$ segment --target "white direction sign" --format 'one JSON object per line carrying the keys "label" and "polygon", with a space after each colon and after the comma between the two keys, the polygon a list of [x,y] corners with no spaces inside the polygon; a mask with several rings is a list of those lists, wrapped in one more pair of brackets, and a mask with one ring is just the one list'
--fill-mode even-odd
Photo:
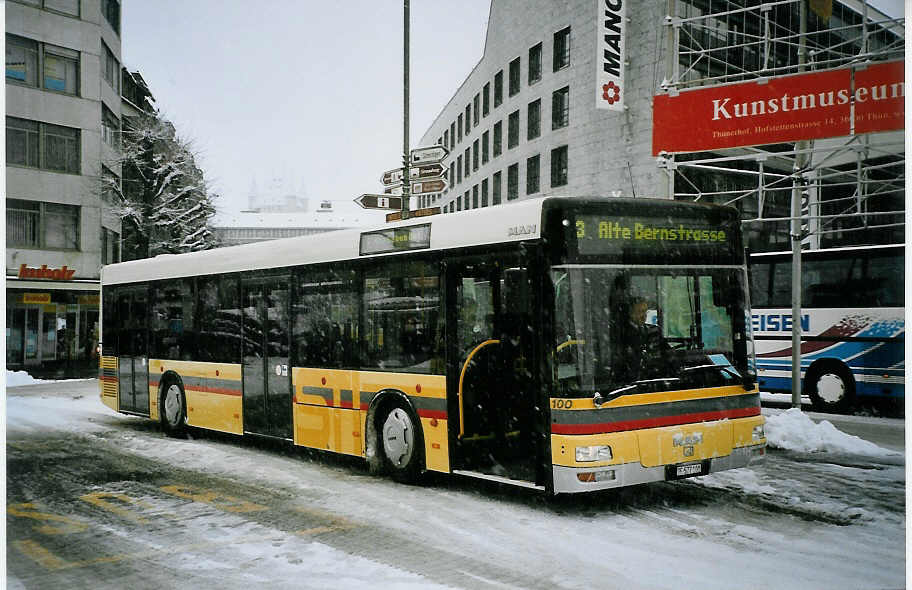
{"label": "white direction sign", "polygon": [[403,175],[403,168],[400,167],[395,169],[389,170],[383,173],[381,177],[381,183],[384,185],[392,185],[397,183],[401,183]]}
{"label": "white direction sign", "polygon": [[400,185],[388,186],[384,188],[384,194],[388,195],[392,195],[401,196],[402,194],[402,188],[401,183]]}
{"label": "white direction sign", "polygon": [[[410,180],[430,180],[440,178],[446,179],[447,175],[447,169],[440,162],[433,162],[433,163],[410,166]],[[403,175],[403,168],[399,168],[385,171],[381,177],[381,183],[385,186],[394,186],[401,183]]]}
{"label": "white direction sign", "polygon": [[449,152],[444,146],[438,145],[433,146],[419,147],[411,150],[410,155],[410,164],[417,164],[433,162],[438,162],[446,158]]}

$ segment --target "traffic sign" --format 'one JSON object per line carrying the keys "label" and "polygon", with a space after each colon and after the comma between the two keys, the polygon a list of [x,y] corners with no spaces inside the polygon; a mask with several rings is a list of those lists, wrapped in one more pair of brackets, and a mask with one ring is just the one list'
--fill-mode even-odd
{"label": "traffic sign", "polygon": [[425,164],[413,167],[410,167],[410,178],[413,180],[417,179],[421,180],[428,179],[434,179],[440,177],[446,178],[447,169],[440,162],[436,163]]}
{"label": "traffic sign", "polygon": [[402,198],[398,196],[383,195],[375,194],[363,194],[353,200],[361,207],[367,209],[388,209],[397,210],[401,209],[402,203]]}
{"label": "traffic sign", "polygon": [[438,145],[433,146],[419,147],[411,150],[410,155],[410,163],[415,164],[435,162],[438,162],[446,158],[449,152],[444,146]]}
{"label": "traffic sign", "polygon": [[433,180],[429,180],[420,182],[412,183],[411,188],[411,194],[416,195],[441,192],[443,190],[447,187],[447,182],[442,179],[437,179]]}
{"label": "traffic sign", "polygon": [[400,185],[391,186],[385,187],[383,191],[385,195],[391,195],[402,196],[402,186]]}
{"label": "traffic sign", "polygon": [[384,172],[381,178],[381,183],[384,185],[391,185],[402,182],[403,171],[402,167],[390,170]]}

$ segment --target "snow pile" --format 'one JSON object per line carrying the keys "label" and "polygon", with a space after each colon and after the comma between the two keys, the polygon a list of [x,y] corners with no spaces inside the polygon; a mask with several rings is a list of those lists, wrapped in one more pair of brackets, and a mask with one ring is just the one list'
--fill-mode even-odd
{"label": "snow pile", "polygon": [[42,380],[35,379],[25,371],[14,371],[6,370],[6,386],[9,387],[33,384],[45,382]]}
{"label": "snow pile", "polygon": [[839,430],[826,420],[816,423],[798,408],[792,408],[786,411],[766,417],[765,433],[769,447],[802,452],[838,452],[869,456],[882,456],[898,454],[856,436],[847,434]]}

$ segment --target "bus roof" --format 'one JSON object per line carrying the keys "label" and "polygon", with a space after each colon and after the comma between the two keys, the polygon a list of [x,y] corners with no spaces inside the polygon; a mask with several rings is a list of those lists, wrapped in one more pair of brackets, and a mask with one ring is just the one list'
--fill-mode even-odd
{"label": "bus roof", "polygon": [[[592,196],[585,197],[547,196],[494,207],[415,218],[371,227],[348,229],[297,237],[285,238],[182,254],[169,254],[104,266],[102,270],[102,285],[109,285],[175,278],[221,274],[261,269],[265,270],[397,254],[393,252],[364,255],[360,253],[361,235],[399,228],[430,226],[429,244],[421,250],[428,251],[534,240],[541,237],[542,211],[549,203],[575,205],[598,202],[620,204],[625,201],[638,208],[648,201],[656,207],[680,207],[683,202],[664,199],[621,199]],[[720,208],[715,205],[688,203],[693,208]]]}
{"label": "bus roof", "polygon": [[[897,244],[886,244],[858,246],[850,246],[830,248],[807,250],[802,250],[802,256],[808,255],[812,256],[863,251],[884,250],[889,249],[904,248],[905,244],[899,243]],[[749,255],[753,258],[756,257],[789,257],[793,254],[791,250],[784,251],[764,252],[753,252]]]}

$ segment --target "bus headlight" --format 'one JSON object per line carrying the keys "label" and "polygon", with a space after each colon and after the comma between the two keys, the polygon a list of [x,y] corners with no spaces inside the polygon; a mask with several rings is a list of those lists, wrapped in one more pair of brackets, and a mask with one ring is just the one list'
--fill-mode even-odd
{"label": "bus headlight", "polygon": [[761,440],[765,438],[764,425],[760,424],[753,427],[752,436],[752,441],[756,442]]}
{"label": "bus headlight", "polygon": [[575,448],[575,457],[577,462],[587,462],[608,460],[612,459],[612,454],[611,447],[607,445],[595,445],[593,446],[580,446]]}

